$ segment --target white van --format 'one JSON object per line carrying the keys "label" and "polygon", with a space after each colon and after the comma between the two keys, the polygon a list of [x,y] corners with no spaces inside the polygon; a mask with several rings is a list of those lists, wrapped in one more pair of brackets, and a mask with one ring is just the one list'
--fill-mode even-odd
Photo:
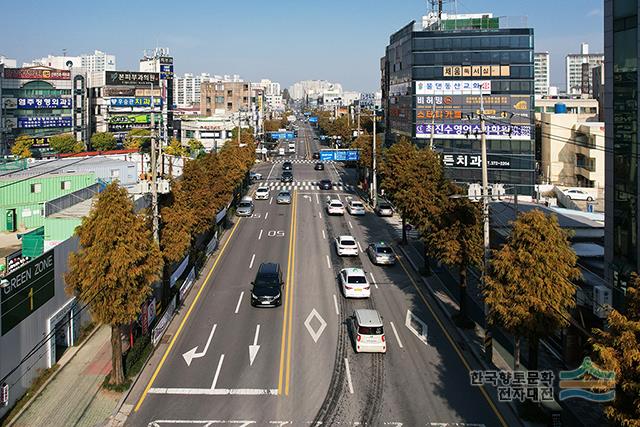
{"label": "white van", "polygon": [[285,149],[283,148],[279,148],[279,151],[278,152],[280,156],[284,156],[285,154]]}
{"label": "white van", "polygon": [[295,152],[296,150],[295,143],[289,143],[288,146],[289,152]]}
{"label": "white van", "polygon": [[356,309],[352,317],[352,331],[354,342],[356,352],[369,352],[386,353],[386,342],[383,327],[382,317],[377,310],[369,309]]}

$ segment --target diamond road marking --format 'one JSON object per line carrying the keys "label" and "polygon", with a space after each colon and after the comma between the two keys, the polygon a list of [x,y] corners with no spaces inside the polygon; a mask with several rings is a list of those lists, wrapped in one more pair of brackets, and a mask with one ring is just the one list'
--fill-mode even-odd
{"label": "diamond road marking", "polygon": [[[304,324],[311,336],[316,344],[322,334],[327,325],[325,321],[318,313],[314,308],[306,319]],[[311,326],[311,321],[314,317],[317,318],[320,323],[320,328],[315,332]]]}
{"label": "diamond road marking", "polygon": [[[411,311],[407,310],[405,322],[405,326],[421,341],[426,345],[428,345],[427,338],[427,326],[421,319],[414,315]],[[413,325],[414,322],[419,325],[420,330],[417,330]]]}

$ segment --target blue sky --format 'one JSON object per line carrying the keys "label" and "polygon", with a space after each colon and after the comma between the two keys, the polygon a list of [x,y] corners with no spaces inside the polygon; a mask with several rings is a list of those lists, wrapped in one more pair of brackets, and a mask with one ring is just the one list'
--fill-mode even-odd
{"label": "blue sky", "polygon": [[[114,0],[107,2],[67,1],[43,2],[32,0],[22,0],[4,3],[0,28],[0,54],[17,59],[19,63],[51,54],[60,55],[65,48],[69,55],[77,55],[98,49],[116,55],[119,69],[137,70],[142,51],[157,46],[168,47],[174,57],[176,73],[240,74],[245,79],[269,78],[287,85],[302,79],[325,79],[342,83],[345,89],[370,91],[379,89],[379,60],[392,33],[414,19],[418,20],[427,10],[428,2],[424,0],[285,0],[260,1],[252,0],[218,1]],[[545,50],[551,53],[551,85],[564,86],[564,55],[578,51],[581,41],[589,42],[591,52],[603,51],[603,0],[457,0],[457,13],[493,12],[495,16],[526,16],[528,25],[534,27],[536,51]]]}

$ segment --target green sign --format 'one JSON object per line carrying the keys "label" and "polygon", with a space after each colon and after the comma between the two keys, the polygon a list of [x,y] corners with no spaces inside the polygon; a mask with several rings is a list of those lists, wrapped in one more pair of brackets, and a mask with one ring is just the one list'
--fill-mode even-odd
{"label": "green sign", "polygon": [[1,334],[4,335],[25,319],[54,296],[55,292],[54,251],[49,251],[16,270],[4,278],[6,286],[0,289],[0,312]]}
{"label": "green sign", "polygon": [[[110,116],[108,120],[109,124],[147,124],[151,123],[151,114],[131,114],[127,115],[114,115]],[[161,119],[161,115],[157,114],[155,116],[155,120],[158,124]]]}

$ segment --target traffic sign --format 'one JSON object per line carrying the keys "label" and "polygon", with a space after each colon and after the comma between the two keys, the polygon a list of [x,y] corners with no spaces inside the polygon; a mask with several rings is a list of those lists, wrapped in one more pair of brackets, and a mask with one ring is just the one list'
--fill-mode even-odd
{"label": "traffic sign", "polygon": [[359,150],[345,149],[337,149],[333,150],[320,150],[320,160],[325,161],[356,161],[360,158],[359,154]]}

